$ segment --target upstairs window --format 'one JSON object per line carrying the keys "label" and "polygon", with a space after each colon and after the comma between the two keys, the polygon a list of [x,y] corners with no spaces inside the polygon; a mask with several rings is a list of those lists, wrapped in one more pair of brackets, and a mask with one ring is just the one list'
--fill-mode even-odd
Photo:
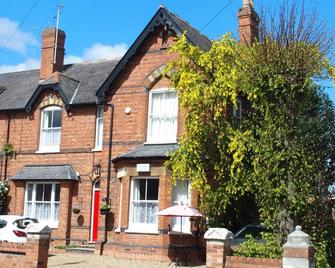
{"label": "upstairs window", "polygon": [[154,90],[150,91],[149,100],[148,127],[147,140],[150,143],[175,143],[177,134],[178,106],[178,101],[176,93],[174,91],[167,89],[162,89],[158,90]]}
{"label": "upstairs window", "polygon": [[40,145],[40,151],[55,152],[60,151],[61,133],[61,121],[62,111],[61,107],[55,106],[45,108],[42,112],[41,122]]}
{"label": "upstairs window", "polygon": [[99,105],[97,109],[96,124],[95,142],[95,150],[100,150],[102,149],[103,139],[103,123],[104,107],[103,105]]}

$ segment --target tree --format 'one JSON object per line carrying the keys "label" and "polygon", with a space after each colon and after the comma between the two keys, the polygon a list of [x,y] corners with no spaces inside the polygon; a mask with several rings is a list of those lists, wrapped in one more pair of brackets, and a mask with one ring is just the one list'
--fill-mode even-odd
{"label": "tree", "polygon": [[[180,58],[171,64],[168,71],[172,72],[172,84],[177,90],[181,105],[185,112],[185,132],[180,142],[180,148],[172,154],[169,163],[172,168],[174,177],[190,178],[193,186],[201,196],[201,209],[214,220],[224,214],[231,203],[247,195],[255,197],[261,220],[276,231],[282,242],[297,223],[302,224],[312,236],[313,240],[317,247],[318,266],[327,265],[326,252],[330,247],[329,232],[333,223],[330,219],[329,186],[334,181],[335,137],[333,129],[335,121],[335,113],[332,104],[322,92],[316,78],[330,77],[332,68],[327,57],[332,39],[323,24],[318,22],[316,16],[308,17],[303,7],[298,15],[296,5],[289,10],[283,6],[280,11],[277,25],[273,16],[266,20],[266,14],[261,15],[260,40],[249,46],[239,44],[228,35],[213,43],[212,47],[207,53],[191,45],[183,36],[171,50],[180,54]],[[242,99],[244,107],[243,120],[232,117],[232,108],[237,106],[238,98]]]}

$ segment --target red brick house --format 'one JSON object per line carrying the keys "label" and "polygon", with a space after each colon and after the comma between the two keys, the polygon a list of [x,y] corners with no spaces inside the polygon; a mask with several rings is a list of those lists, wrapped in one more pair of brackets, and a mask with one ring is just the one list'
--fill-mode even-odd
{"label": "red brick house", "polygon": [[[190,222],[183,221],[183,236],[173,235],[173,231],[180,231],[180,219],[157,217],[156,212],[179,201],[197,207],[198,196],[190,190],[188,181],[179,181],[172,187],[170,180],[171,171],[164,166],[168,153],[176,149],[182,130],[182,119],[176,94],[170,88],[169,77],[162,77],[163,67],[177,55],[166,53],[175,38],[185,32],[189,41],[205,50],[210,49],[211,41],[164,7],[161,6],[121,60],[63,65],[65,37],[63,30],[46,29],[42,35],[41,69],[14,73],[0,74],[0,145],[7,143],[13,144],[16,154],[1,165],[1,179],[8,179],[10,184],[8,213],[35,217],[53,228],[52,239],[59,243],[79,241],[95,241],[104,253],[122,257],[135,255],[139,258],[166,259],[174,254],[169,246],[182,238],[183,243],[195,248],[200,244],[198,237],[192,236]],[[249,41],[257,25],[257,16],[250,4],[244,4],[239,13],[240,40]],[[104,204],[110,204],[112,214],[100,215],[99,208]]]}

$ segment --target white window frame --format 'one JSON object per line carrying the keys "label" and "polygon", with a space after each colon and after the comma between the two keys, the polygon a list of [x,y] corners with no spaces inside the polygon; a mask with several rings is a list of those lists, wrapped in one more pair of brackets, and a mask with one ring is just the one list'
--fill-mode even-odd
{"label": "white window frame", "polygon": [[[61,126],[62,124],[62,108],[58,106],[50,106],[45,108],[41,111],[41,115],[40,134],[40,138],[39,149],[37,152],[37,153],[42,152],[40,153],[49,152],[60,152],[61,136],[61,131],[62,127],[51,128],[48,130],[60,130],[60,142],[59,144],[49,145],[43,145],[43,136],[42,131],[43,133],[44,112],[51,111],[61,111]],[[52,121],[53,123],[53,119],[52,117]]]}
{"label": "white window frame", "polygon": [[[171,229],[172,233],[180,233],[180,220],[182,220],[182,233],[190,234],[191,232],[191,226],[190,217],[179,217],[171,217]],[[183,201],[182,205],[192,206],[191,205],[191,184],[189,179],[177,179],[176,185],[173,185],[172,188],[171,195],[172,205],[179,205],[181,204],[180,200],[175,200],[173,195],[174,191],[175,188],[178,187],[178,182],[182,182],[180,183],[186,182],[187,184],[187,189],[185,189],[187,192],[187,200],[185,204]]]}
{"label": "white window frame", "polygon": [[[26,183],[25,195],[24,204],[24,215],[29,217],[36,218],[36,203],[50,203],[51,207],[50,214],[50,220],[44,221],[46,220],[40,220],[38,219],[40,223],[42,223],[46,224],[51,228],[57,228],[59,224],[59,216],[61,199],[59,196],[59,201],[55,201],[56,185],[60,186],[58,182],[53,182],[37,181],[31,182],[31,181]],[[49,201],[36,201],[36,190],[37,184],[50,184],[52,185],[51,196],[51,200]],[[33,185],[32,200],[28,202],[28,187],[29,183]],[[32,215],[27,215],[27,213],[26,208],[27,210],[26,204],[31,201],[32,207]],[[58,204],[58,219],[54,219],[55,205]],[[61,193],[61,189],[60,187],[60,191]]]}
{"label": "white window frame", "polygon": [[236,107],[234,104],[233,106],[232,113],[233,117],[238,118],[236,119],[241,119],[242,117],[242,103],[241,99],[237,99]]}
{"label": "white window frame", "polygon": [[178,121],[178,97],[176,93],[176,98],[177,103],[176,118],[176,127],[175,132],[173,137],[167,137],[169,138],[163,137],[158,137],[152,136],[150,135],[152,127],[151,116],[153,115],[151,114],[152,108],[152,95],[155,94],[159,94],[167,92],[174,92],[175,94],[175,90],[170,88],[162,88],[158,89],[152,89],[149,93],[148,115],[147,122],[147,142],[145,143],[152,144],[177,143]]}
{"label": "white window frame", "polygon": [[[103,127],[104,117],[104,105],[98,105],[96,115],[95,135],[95,146],[93,150],[94,151],[101,151],[103,146],[103,131],[104,125]],[[102,128],[100,133],[99,124],[101,121],[102,123]],[[100,117],[99,115],[101,111],[102,116]],[[99,144],[99,140],[100,142],[102,144]]]}
{"label": "white window frame", "polygon": [[[159,177],[132,177],[131,180],[131,191],[129,207],[129,224],[128,228],[125,232],[132,233],[145,233],[158,234],[158,215],[156,215],[157,221],[156,219],[156,223],[152,224],[146,223],[139,224],[137,223],[133,223],[133,214],[134,210],[133,206],[134,192],[134,180],[142,179],[143,180],[151,180],[153,179],[158,181],[158,197],[157,201],[151,200],[147,202],[155,202],[157,205],[157,210],[158,212],[159,204]],[[143,201],[144,200],[140,201],[144,202],[148,200]]]}

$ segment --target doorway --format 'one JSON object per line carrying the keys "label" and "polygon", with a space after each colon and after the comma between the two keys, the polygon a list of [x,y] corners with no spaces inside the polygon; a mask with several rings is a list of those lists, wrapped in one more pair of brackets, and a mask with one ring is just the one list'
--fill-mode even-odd
{"label": "doorway", "polygon": [[93,183],[92,198],[92,207],[91,220],[91,224],[90,241],[97,241],[98,237],[99,216],[100,215],[99,211],[100,201],[100,180],[97,180],[97,181]]}

